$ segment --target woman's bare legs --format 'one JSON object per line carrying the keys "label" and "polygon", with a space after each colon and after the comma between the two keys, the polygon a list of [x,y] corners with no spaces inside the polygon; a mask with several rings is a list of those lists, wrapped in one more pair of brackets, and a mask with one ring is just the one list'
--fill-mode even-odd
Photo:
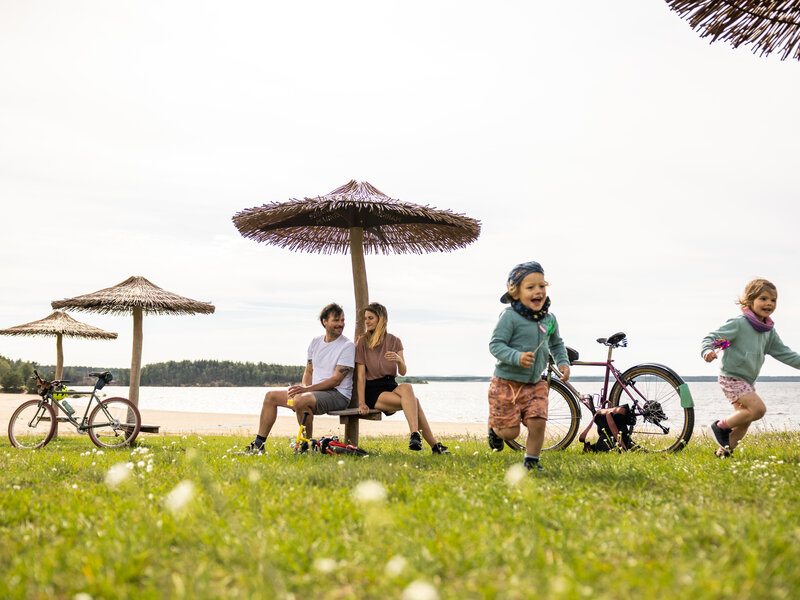
{"label": "woman's bare legs", "polygon": [[428,444],[432,447],[436,445],[437,441],[432,431],[419,401],[414,395],[412,386],[408,384],[401,384],[392,392],[383,392],[379,397],[375,405],[377,409],[388,412],[403,410],[411,433],[418,431]]}

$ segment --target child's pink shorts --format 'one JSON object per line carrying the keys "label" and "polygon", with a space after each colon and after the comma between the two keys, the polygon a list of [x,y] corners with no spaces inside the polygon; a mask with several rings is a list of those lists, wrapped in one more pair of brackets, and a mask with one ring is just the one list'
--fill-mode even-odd
{"label": "child's pink shorts", "polygon": [[718,380],[723,392],[730,402],[733,403],[737,402],[742,396],[755,392],[755,387],[743,380],[738,378],[728,377],[719,375]]}

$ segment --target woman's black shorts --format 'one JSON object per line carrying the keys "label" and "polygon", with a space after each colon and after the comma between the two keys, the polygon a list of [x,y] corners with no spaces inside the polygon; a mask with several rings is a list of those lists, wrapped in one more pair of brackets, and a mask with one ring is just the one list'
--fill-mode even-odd
{"label": "woman's black shorts", "polygon": [[[367,380],[365,383],[365,402],[370,409],[374,409],[379,396],[384,392],[393,392],[398,386],[394,376],[389,375],[373,380]],[[389,415],[394,413],[385,413]]]}

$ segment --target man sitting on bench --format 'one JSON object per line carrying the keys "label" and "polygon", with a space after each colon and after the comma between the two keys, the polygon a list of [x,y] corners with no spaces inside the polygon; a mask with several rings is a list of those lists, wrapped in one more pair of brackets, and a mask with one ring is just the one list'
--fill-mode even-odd
{"label": "man sitting on bench", "polygon": [[301,385],[293,385],[286,389],[266,392],[260,416],[258,435],[243,451],[248,454],[261,454],[265,453],[264,444],[277,418],[277,407],[287,407],[294,410],[299,424],[302,423],[303,413],[310,413],[305,423],[308,438],[312,437],[313,429],[313,416],[347,408],[352,394],[355,353],[355,346],[349,339],[342,335],[345,323],[344,311],[338,304],[332,303],[322,309],[320,321],[325,330],[325,335],[314,338],[308,347],[308,358]]}

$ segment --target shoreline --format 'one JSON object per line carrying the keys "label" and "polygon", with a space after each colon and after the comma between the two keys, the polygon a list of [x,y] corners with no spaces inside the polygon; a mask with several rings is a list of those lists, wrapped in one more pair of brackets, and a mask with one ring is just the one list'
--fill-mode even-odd
{"label": "shoreline", "polygon": [[[145,435],[183,435],[187,434],[210,435],[225,435],[251,437],[257,434],[259,414],[238,414],[171,411],[145,409],[140,411],[143,424],[160,425],[159,434],[141,434]],[[410,435],[406,421],[380,421],[360,420],[359,437],[404,436]],[[461,436],[484,436],[486,432],[486,423],[479,423],[430,422],[434,436],[449,438]],[[0,393],[0,421],[6,429],[13,411],[25,400],[40,398],[34,394],[20,393],[16,394]],[[269,437],[295,437],[299,428],[295,416],[286,409],[280,411]],[[314,417],[313,435],[317,437],[332,435],[344,436],[344,426],[339,424],[339,418],[323,415]],[[72,427],[61,424],[58,434],[76,435]]]}

